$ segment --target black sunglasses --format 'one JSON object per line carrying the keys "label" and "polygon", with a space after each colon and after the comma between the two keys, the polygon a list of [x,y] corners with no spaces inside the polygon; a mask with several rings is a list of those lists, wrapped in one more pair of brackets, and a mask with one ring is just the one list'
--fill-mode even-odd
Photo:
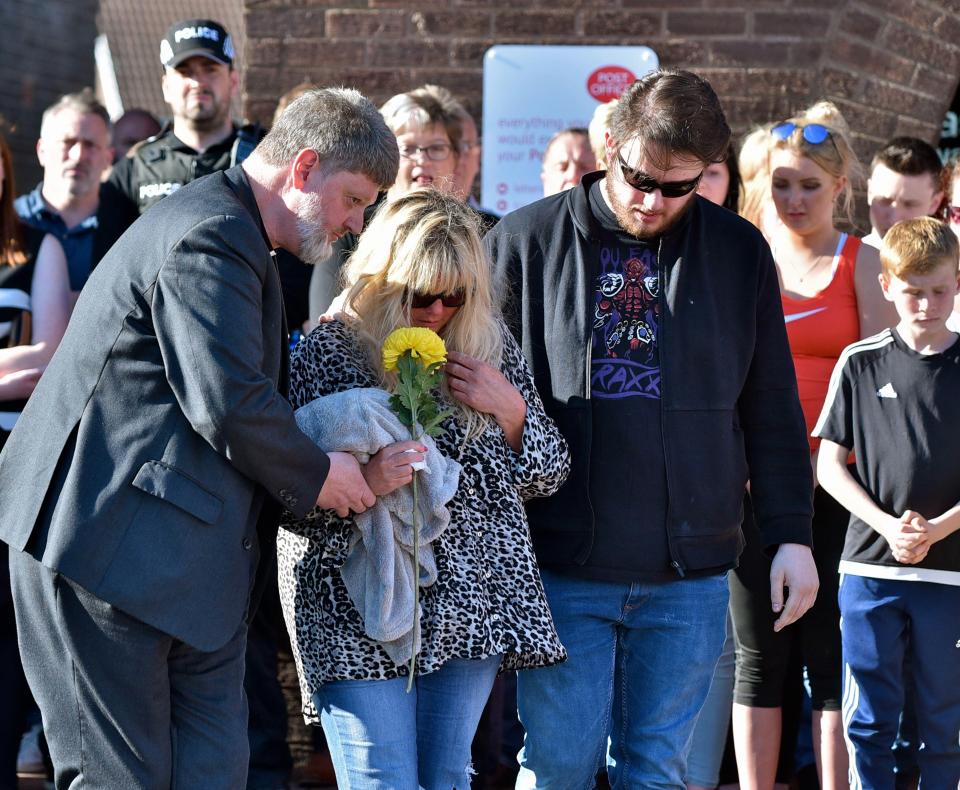
{"label": "black sunglasses", "polygon": [[623,158],[622,153],[618,151],[617,156],[624,181],[632,188],[645,193],[650,193],[658,189],[664,198],[676,198],[684,196],[696,189],[702,177],[702,171],[696,178],[686,181],[660,182],[647,174],[629,166]]}
{"label": "black sunglasses", "polygon": [[411,308],[418,309],[426,308],[432,306],[437,300],[441,301],[444,307],[451,308],[456,308],[461,307],[465,304],[466,298],[466,290],[461,288],[449,294],[441,293],[436,294],[432,293],[425,293],[414,291],[408,293],[409,303]]}

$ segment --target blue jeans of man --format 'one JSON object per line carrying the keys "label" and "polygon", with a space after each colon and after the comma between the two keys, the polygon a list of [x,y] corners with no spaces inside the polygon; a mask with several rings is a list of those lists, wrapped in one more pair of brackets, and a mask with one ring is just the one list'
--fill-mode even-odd
{"label": "blue jeans of man", "polygon": [[844,669],[843,717],[853,779],[851,786],[868,790],[894,787],[895,755],[893,750],[904,702],[904,653],[909,648],[918,734],[921,744],[917,754],[922,788],[957,788],[960,776],[960,586],[914,581],[843,575],[839,592]]}
{"label": "blue jeans of man", "polygon": [[406,678],[386,680],[345,680],[325,684],[313,696],[327,740],[339,787],[354,790],[467,790],[470,786],[471,743],[502,658],[498,655],[480,660],[452,659],[437,671],[417,677],[411,693],[406,692]]}
{"label": "blue jeans of man", "polygon": [[559,637],[569,653],[567,663],[518,673],[518,709],[526,732],[516,787],[520,790],[589,790],[606,754],[611,788],[643,788],[647,790],[684,790],[685,764],[693,730],[710,685],[724,642],[728,591],[726,574],[661,583],[616,583],[588,580],[542,570],[543,583]]}

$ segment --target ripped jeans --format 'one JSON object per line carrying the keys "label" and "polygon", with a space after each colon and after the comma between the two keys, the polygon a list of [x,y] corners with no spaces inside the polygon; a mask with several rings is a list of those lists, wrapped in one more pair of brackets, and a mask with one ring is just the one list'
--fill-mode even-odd
{"label": "ripped jeans", "polygon": [[313,702],[318,708],[340,789],[348,790],[470,790],[471,743],[502,659],[498,655],[482,660],[452,659],[435,672],[418,677],[411,692],[406,694],[406,678],[387,680],[347,680],[327,683],[313,695]]}

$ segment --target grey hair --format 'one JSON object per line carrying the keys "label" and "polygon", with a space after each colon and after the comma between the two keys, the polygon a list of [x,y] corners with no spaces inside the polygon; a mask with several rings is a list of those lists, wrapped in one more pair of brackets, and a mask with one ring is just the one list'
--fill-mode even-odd
{"label": "grey hair", "polygon": [[106,109],[97,99],[92,89],[88,87],[80,91],[63,95],[43,112],[41,123],[40,137],[43,138],[49,124],[53,118],[63,111],[70,110],[74,111],[81,115],[95,115],[101,118],[105,125],[108,133],[113,129],[109,114]]}
{"label": "grey hair", "polygon": [[404,93],[398,94],[390,98],[381,106],[380,111],[386,122],[396,136],[412,130],[416,130],[435,125],[442,125],[456,154],[460,154],[463,125],[463,117],[467,114],[465,109],[449,90],[438,86],[428,84]]}
{"label": "grey hair", "polygon": [[399,153],[395,137],[374,105],[358,91],[346,88],[310,89],[290,103],[256,149],[259,156],[269,165],[280,166],[288,164],[304,149],[314,149],[320,158],[325,172],[342,170],[365,174],[384,191],[394,183],[399,165]]}

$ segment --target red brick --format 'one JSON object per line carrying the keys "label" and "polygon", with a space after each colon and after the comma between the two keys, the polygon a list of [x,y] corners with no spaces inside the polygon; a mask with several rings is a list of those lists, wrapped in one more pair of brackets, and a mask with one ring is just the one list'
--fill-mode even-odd
{"label": "red brick", "polygon": [[281,59],[281,38],[252,38],[248,36],[244,56],[244,62],[251,64],[255,64],[259,66],[273,66],[280,65]]}
{"label": "red brick", "polygon": [[415,30],[419,35],[434,36],[482,37],[491,35],[491,12],[476,10],[464,10],[451,12],[436,11],[414,12],[411,18]]}
{"label": "red brick", "polygon": [[325,17],[327,32],[329,38],[350,38],[399,37],[407,32],[407,15],[402,10],[328,10]]}
{"label": "red brick", "polygon": [[277,67],[267,67],[256,65],[251,65],[246,70],[244,76],[244,89],[253,97],[277,97],[276,87],[280,80],[281,70]]}
{"label": "red brick", "polygon": [[462,67],[481,68],[486,51],[497,43],[491,39],[482,40],[455,40],[450,43],[450,65],[454,67]]}
{"label": "red brick", "polygon": [[384,41],[371,41],[369,50],[370,54],[369,65],[376,67],[388,66],[403,67],[427,66],[440,67],[445,67],[449,65],[449,47],[446,41],[422,40],[386,40]]}
{"label": "red brick", "polygon": [[679,35],[743,35],[746,31],[746,16],[743,12],[725,11],[672,11],[667,14],[667,29],[670,34]]}
{"label": "red brick", "polygon": [[828,98],[835,96],[847,97],[854,96],[864,96],[862,85],[863,81],[861,75],[842,69],[826,67],[820,73],[820,86],[822,94]]}
{"label": "red brick", "polygon": [[941,127],[941,122],[934,123],[921,121],[916,119],[899,116],[894,134],[898,137],[902,135],[907,136],[917,137],[926,141],[935,146],[940,137]]}
{"label": "red brick", "polygon": [[325,33],[323,9],[285,7],[281,8],[248,9],[244,15],[246,29],[249,35],[260,37],[286,37],[293,33],[305,37],[321,37]]}
{"label": "red brick", "polygon": [[412,81],[409,70],[403,69],[336,68],[313,69],[310,73],[310,79],[320,85],[342,85],[355,88],[363,93],[376,103],[380,104],[391,96],[410,89],[419,83]]}
{"label": "red brick", "polygon": [[933,25],[933,31],[941,41],[953,43],[955,46],[960,40],[960,14],[954,13],[946,13]]}
{"label": "red brick", "polygon": [[721,39],[710,43],[711,57],[711,65],[724,67],[729,66],[747,66],[782,65],[787,61],[789,54],[787,47],[783,42],[742,39],[727,40]]}
{"label": "red brick", "polygon": [[828,61],[866,73],[870,73],[885,79],[906,85],[912,78],[915,67],[914,62],[886,50],[868,46],[860,41],[842,37],[837,37],[831,41],[831,46],[826,55]]}
{"label": "red brick", "polygon": [[799,11],[781,12],[757,11],[753,16],[753,35],[757,37],[773,36],[780,37],[797,37],[804,38],[824,36],[827,32],[830,20],[828,15],[816,11],[806,12]]}
{"label": "red brick", "polygon": [[589,36],[636,36],[643,37],[656,36],[662,33],[665,16],[661,13],[620,10],[588,12],[584,17],[583,34]]}
{"label": "red brick", "polygon": [[826,48],[825,40],[805,41],[796,41],[790,42],[787,48],[789,53],[789,63],[793,66],[807,68],[816,68],[821,61],[821,58]]}
{"label": "red brick", "polygon": [[661,66],[694,69],[701,68],[707,65],[709,60],[709,45],[701,40],[680,38],[663,41],[651,42],[651,46],[659,57]]}
{"label": "red brick", "polygon": [[[364,5],[369,5],[370,9],[385,8],[393,8],[409,10],[413,4],[408,0],[357,0]],[[418,9],[445,9],[451,7],[451,0],[416,0],[415,7]],[[336,0],[338,5],[342,4],[340,0]]]}
{"label": "red brick", "polygon": [[284,56],[286,64],[293,67],[322,67],[363,65],[366,60],[366,43],[362,41],[336,41],[317,39],[291,39],[284,43]]}
{"label": "red brick", "polygon": [[870,134],[882,140],[892,138],[897,120],[896,113],[867,106],[849,101],[839,97],[834,97],[833,101],[837,105],[851,129],[858,131],[865,131],[869,130]]}
{"label": "red brick", "polygon": [[941,121],[949,103],[949,97],[941,97],[933,98],[888,83],[875,80],[870,80],[861,95],[874,107],[878,109],[886,109],[901,115],[905,115],[930,122]]}
{"label": "red brick", "polygon": [[[960,60],[960,50],[956,46],[944,43],[936,38],[920,34],[905,28],[893,26],[886,31],[885,42],[888,47],[893,48],[900,54],[936,69],[940,69],[950,73],[956,73]],[[895,80],[901,82],[907,82],[907,80]]]}
{"label": "red brick", "polygon": [[853,7],[847,9],[840,20],[840,31],[844,34],[854,35],[874,43],[886,23],[885,19],[857,8]]}
{"label": "red brick", "polygon": [[901,23],[915,28],[921,30],[930,30],[942,16],[942,10],[925,5],[918,2],[904,2],[900,0],[870,0],[869,7],[876,13],[880,13],[897,20]]}
{"label": "red brick", "polygon": [[939,70],[932,69],[919,63],[916,70],[911,86],[921,93],[936,97],[950,94],[956,83],[956,77],[951,74],[946,74]]}
{"label": "red brick", "polygon": [[570,35],[574,33],[574,14],[569,11],[541,11],[515,10],[505,11],[501,10],[496,12],[494,19],[494,33],[497,38],[524,36],[557,36]]}

